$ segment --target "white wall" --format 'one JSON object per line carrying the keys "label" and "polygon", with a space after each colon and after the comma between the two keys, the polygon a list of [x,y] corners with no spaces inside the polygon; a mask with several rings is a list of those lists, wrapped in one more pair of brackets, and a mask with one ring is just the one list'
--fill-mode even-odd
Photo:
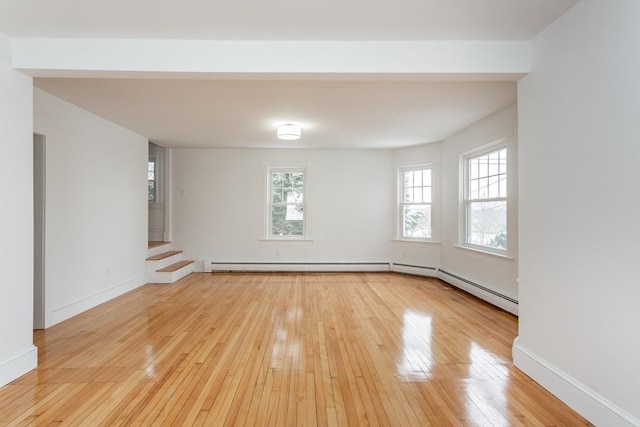
{"label": "white wall", "polygon": [[533,40],[533,72],[519,82],[520,208],[520,311],[519,334],[514,350],[515,364],[599,426],[640,425],[640,1],[581,1]]}
{"label": "white wall", "polygon": [[[172,226],[174,247],[184,250],[186,258],[198,261],[237,262],[387,262],[391,235],[392,205],[394,198],[391,153],[387,151],[313,150],[228,150],[186,149],[172,151]],[[312,242],[264,241],[265,166],[269,163],[306,163],[309,168],[310,208],[308,212],[311,222]]]}
{"label": "white wall", "polygon": [[32,345],[33,309],[33,187],[32,79],[12,69],[10,61],[10,39],[0,32],[0,387],[35,367],[37,363],[37,349]]}
{"label": "white wall", "polygon": [[145,283],[145,259],[147,255],[147,190],[146,173],[148,141],[144,138],[38,89],[34,90],[34,130],[46,136],[46,195],[45,292],[45,327],[50,326]]}
{"label": "white wall", "polygon": [[[442,194],[441,213],[441,269],[518,301],[517,272],[518,266],[517,259],[518,238],[517,219],[517,182],[518,178],[517,163],[518,153],[516,129],[517,109],[515,105],[511,105],[476,123],[444,141],[443,145],[441,165],[441,190]],[[459,247],[461,220],[460,213],[461,155],[504,137],[508,151],[508,190],[509,194],[508,209],[508,234],[509,258],[488,254]],[[453,283],[511,312],[517,312],[517,307],[512,303],[442,274],[442,279]]]}

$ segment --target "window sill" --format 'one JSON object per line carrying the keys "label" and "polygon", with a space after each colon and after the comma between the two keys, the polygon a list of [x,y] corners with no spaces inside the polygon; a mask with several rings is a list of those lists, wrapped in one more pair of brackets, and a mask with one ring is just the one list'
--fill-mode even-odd
{"label": "window sill", "polygon": [[395,238],[390,240],[393,242],[414,243],[435,244],[442,244],[438,241],[434,240],[429,240],[409,239],[403,239]]}
{"label": "window sill", "polygon": [[481,248],[477,247],[470,246],[458,244],[454,245],[453,246],[457,248],[474,252],[492,256],[509,260],[515,260],[515,258],[509,255],[495,252],[489,250],[485,250]]}
{"label": "window sill", "polygon": [[263,241],[265,241],[270,242],[268,241],[277,242],[313,242],[313,239],[307,238],[289,238],[281,237],[283,238],[276,237],[272,237],[274,238],[262,238],[258,240]]}

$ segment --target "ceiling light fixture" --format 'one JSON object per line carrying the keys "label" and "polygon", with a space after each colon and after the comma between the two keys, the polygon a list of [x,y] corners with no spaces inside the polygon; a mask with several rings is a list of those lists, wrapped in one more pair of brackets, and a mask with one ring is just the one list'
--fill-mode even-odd
{"label": "ceiling light fixture", "polygon": [[292,124],[285,124],[277,127],[277,135],[278,139],[287,140],[298,140],[301,136],[301,130],[300,126]]}

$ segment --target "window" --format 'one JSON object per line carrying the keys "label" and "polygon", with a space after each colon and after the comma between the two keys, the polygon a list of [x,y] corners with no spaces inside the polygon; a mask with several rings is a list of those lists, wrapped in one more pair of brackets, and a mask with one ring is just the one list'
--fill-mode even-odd
{"label": "window", "polygon": [[268,238],[282,238],[301,239],[306,237],[305,208],[307,201],[305,183],[306,169],[283,169],[269,168],[268,173],[268,225]]}
{"label": "window", "polygon": [[155,158],[150,158],[148,162],[148,202],[156,202],[156,167],[155,169],[156,163]]}
{"label": "window", "polygon": [[432,200],[433,196],[432,185],[432,171],[430,168],[418,167],[416,168],[405,168],[400,170],[400,201],[399,205],[400,229],[400,237],[407,239],[432,239]]}
{"label": "window", "polygon": [[465,157],[465,195],[464,199],[466,220],[465,225],[465,243],[469,245],[478,246],[499,252],[507,251],[507,147],[503,147],[478,155]]}

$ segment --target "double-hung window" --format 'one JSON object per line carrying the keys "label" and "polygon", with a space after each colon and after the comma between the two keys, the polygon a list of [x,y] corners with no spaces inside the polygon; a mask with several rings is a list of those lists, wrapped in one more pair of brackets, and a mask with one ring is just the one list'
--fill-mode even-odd
{"label": "double-hung window", "polygon": [[464,199],[465,211],[465,244],[479,247],[500,253],[507,252],[507,148],[503,146],[498,148],[493,147],[491,151],[465,156],[465,195]]}
{"label": "double-hung window", "polygon": [[153,158],[149,158],[148,165],[148,202],[157,202],[156,174],[156,161],[155,157]]}
{"label": "double-hung window", "polygon": [[280,238],[287,239],[302,239],[306,237],[307,223],[305,216],[305,209],[307,201],[306,180],[307,174],[305,168],[269,168],[267,175],[267,194],[268,198],[267,217],[267,237],[276,239]]}
{"label": "double-hung window", "polygon": [[433,234],[432,223],[433,185],[432,169],[425,167],[416,167],[414,168],[402,168],[399,173],[400,185],[399,215],[400,219],[399,230],[399,236],[403,239],[431,239]]}

